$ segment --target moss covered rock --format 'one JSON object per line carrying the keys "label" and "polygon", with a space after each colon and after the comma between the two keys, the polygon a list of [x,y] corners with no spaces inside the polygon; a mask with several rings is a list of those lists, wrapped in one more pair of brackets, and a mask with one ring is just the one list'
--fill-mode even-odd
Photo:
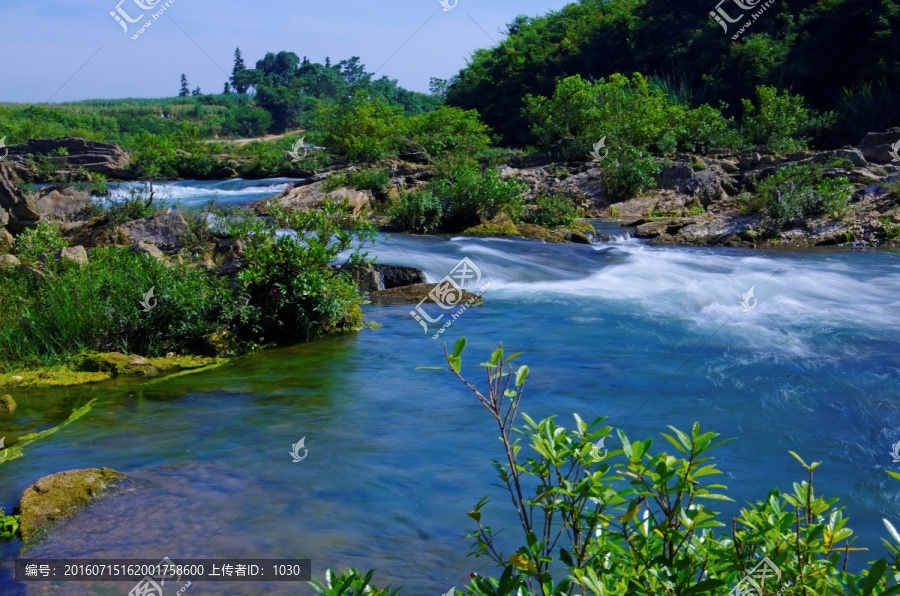
{"label": "moss covered rock", "polygon": [[16,408],[17,404],[10,395],[4,395],[0,397],[0,415],[5,414],[11,414]]}
{"label": "moss covered rock", "polygon": [[94,372],[107,373],[112,377],[122,375],[129,376],[140,375],[149,376],[171,371],[198,368],[218,362],[217,358],[210,358],[198,356],[181,356],[171,355],[165,358],[146,358],[134,355],[128,355],[116,352],[109,353],[83,352],[73,357],[71,362],[74,370],[82,372]]}
{"label": "moss covered rock", "polygon": [[31,543],[39,539],[48,528],[58,521],[71,517],[101,496],[113,485],[124,478],[123,474],[108,468],[94,468],[64,471],[42,478],[26,489],[14,512],[19,515],[19,531],[24,543]]}
{"label": "moss covered rock", "polygon": [[570,226],[550,228],[535,224],[515,224],[506,214],[500,214],[489,222],[466,229],[462,234],[466,235],[484,237],[516,237],[554,243],[562,243],[569,242],[587,244],[591,243],[591,235],[594,231],[594,227],[586,222],[573,222]]}

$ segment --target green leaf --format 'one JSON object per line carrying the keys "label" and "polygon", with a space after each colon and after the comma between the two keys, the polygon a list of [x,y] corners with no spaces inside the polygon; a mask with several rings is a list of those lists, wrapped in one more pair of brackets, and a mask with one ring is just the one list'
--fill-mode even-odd
{"label": "green leaf", "polygon": [[809,467],[806,463],[798,454],[793,451],[788,451],[788,453],[792,455],[804,468],[809,469]]}
{"label": "green leaf", "polygon": [[465,337],[460,337],[457,341],[454,347],[453,351],[452,356],[456,358],[460,357],[467,344],[467,341]]}
{"label": "green leaf", "polygon": [[882,578],[887,567],[887,561],[884,559],[880,559],[872,565],[863,588],[862,596],[870,596]]}
{"label": "green leaf", "polygon": [[529,372],[529,368],[524,365],[517,370],[516,375],[516,379],[515,383],[516,387],[520,387],[524,382],[527,377]]}

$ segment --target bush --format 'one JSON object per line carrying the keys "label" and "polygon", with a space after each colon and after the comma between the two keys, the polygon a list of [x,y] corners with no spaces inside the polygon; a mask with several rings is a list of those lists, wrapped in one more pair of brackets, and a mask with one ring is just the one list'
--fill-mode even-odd
{"label": "bush", "polygon": [[569,225],[578,218],[578,209],[571,201],[564,197],[555,195],[547,197],[540,197],[535,200],[535,209],[530,210],[523,218],[525,222],[539,225],[547,227],[558,226],[565,226]]}
{"label": "bush", "polygon": [[391,178],[389,174],[386,170],[375,168],[370,168],[359,171],[353,171],[341,174],[335,174],[329,177],[323,185],[323,192],[330,192],[342,187],[349,187],[359,190],[367,190],[375,194],[381,193],[390,183]]}
{"label": "bush", "polygon": [[466,111],[453,107],[443,106],[434,111],[414,116],[408,119],[406,133],[401,143],[404,148],[404,157],[418,157],[429,163],[436,159],[441,159],[453,154],[476,156],[490,145],[489,127],[481,123],[477,112],[473,110]]}
{"label": "bush", "polygon": [[804,98],[799,95],[790,95],[787,91],[780,93],[776,88],[768,86],[758,86],[756,90],[758,106],[746,98],[742,100],[744,113],[742,127],[745,135],[750,142],[760,145],[764,145],[776,151],[783,152],[805,148],[809,140],[809,135],[833,124],[833,115],[818,115],[806,108]]}
{"label": "bush", "polygon": [[654,187],[656,183],[655,176],[661,171],[661,167],[655,159],[634,148],[624,148],[615,157],[609,156],[601,164],[603,184],[607,195],[614,201],[624,201],[635,197],[642,191]]}
{"label": "bush", "polygon": [[131,187],[128,192],[128,196],[121,199],[110,198],[105,201],[96,203],[100,208],[105,209],[108,221],[113,225],[119,225],[133,221],[150,217],[166,207],[161,203],[154,204],[155,194],[152,181],[137,187]]}
{"label": "bush", "polygon": [[64,247],[68,246],[68,242],[60,235],[58,227],[52,224],[41,222],[36,227],[27,229],[15,238],[15,255],[23,262],[27,264],[36,264],[41,256],[50,254]]}
{"label": "bush", "polygon": [[809,217],[826,213],[841,215],[854,189],[846,177],[825,178],[823,168],[818,165],[802,165],[792,164],[781,168],[757,184],[756,192],[763,197],[767,222],[777,230],[797,223]]}
{"label": "bush", "polygon": [[498,172],[492,169],[481,170],[478,166],[469,164],[438,168],[438,174],[429,189],[440,202],[444,216],[442,226],[446,231],[455,232],[489,221],[502,212],[515,221],[520,220],[524,210],[522,196],[527,188],[525,184],[514,179],[502,180]]}
{"label": "bush", "polygon": [[429,190],[403,190],[398,201],[391,206],[390,213],[393,222],[403,231],[420,234],[427,234],[440,229],[443,216],[443,208],[440,200]]}
{"label": "bush", "polygon": [[[330,266],[340,254],[358,243],[350,258],[351,263],[362,261],[363,256],[358,247],[375,236],[370,224],[349,217],[348,205],[325,201],[321,210],[301,211],[283,208],[276,204],[270,205],[271,221],[257,220],[254,229],[248,235],[244,256],[250,264],[239,273],[240,291],[248,305],[242,314],[240,333],[242,337],[257,344],[282,343],[310,340],[340,328],[355,326],[351,319],[359,301],[357,289],[349,279],[337,274]],[[278,233],[283,229],[295,230],[296,235]]]}
{"label": "bush", "polygon": [[[601,417],[589,424],[574,413],[571,429],[557,424],[554,416],[537,421],[522,413],[523,425],[517,428],[529,367],[509,364],[516,358],[499,347],[485,364],[487,385],[481,389],[462,377],[462,355],[467,341],[463,337],[446,357],[450,369],[487,411],[500,432],[502,458],[493,462],[505,504],[511,501],[519,526],[515,536],[505,528],[494,529],[485,518],[486,495],[467,513],[474,523],[472,557],[488,559],[496,568],[496,574],[474,576],[464,593],[474,596],[567,596],[571,594],[634,596],[722,594],[751,592],[745,577],[765,556],[781,571],[778,581],[772,572],[752,576],[766,585],[753,593],[800,595],[855,595],[896,594],[900,589],[900,533],[888,519],[883,522],[892,540],[884,540],[890,556],[871,562],[861,574],[845,572],[853,541],[843,509],[834,506],[835,500],[814,494],[814,472],[822,462],[807,463],[789,451],[803,469],[804,478],[785,492],[775,488],[762,500],[747,504],[733,520],[723,520],[712,504],[731,500],[716,477],[721,475],[711,453],[726,441],[694,424],[688,433],[672,427],[664,434],[666,450],[655,447],[653,439],[632,440],[621,430],[615,430],[622,449],[608,449],[603,443],[614,431]],[[327,573],[328,585],[345,585],[362,577],[355,569],[345,574]],[[320,594],[363,594],[359,592],[316,591]],[[365,575],[365,587],[370,585],[372,573]],[[898,480],[900,473],[887,471]]]}
{"label": "bush", "polygon": [[379,97],[371,97],[365,92],[361,91],[356,93],[351,101],[345,105],[325,104],[320,109],[317,127],[324,131],[324,143],[333,153],[354,161],[375,161],[395,156],[397,152],[397,139],[403,131],[404,121],[402,110],[391,105]]}

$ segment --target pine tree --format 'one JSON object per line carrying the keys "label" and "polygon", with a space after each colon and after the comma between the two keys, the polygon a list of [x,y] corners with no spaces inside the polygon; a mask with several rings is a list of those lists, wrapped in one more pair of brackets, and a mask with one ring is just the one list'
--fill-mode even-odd
{"label": "pine tree", "polygon": [[178,95],[181,97],[189,96],[190,93],[188,85],[188,81],[186,75],[182,74],[180,79],[181,83],[181,88]]}
{"label": "pine tree", "polygon": [[224,87],[223,94],[227,95],[227,94],[232,94],[231,87],[228,81],[224,82]]}
{"label": "pine tree", "polygon": [[191,93],[192,96],[196,97],[201,95],[201,89],[199,86],[195,88]]}
{"label": "pine tree", "polygon": [[240,49],[241,48],[236,48],[234,56],[234,65],[231,79],[231,83],[236,93],[245,94],[249,86],[241,82],[239,76],[240,73],[246,70]]}

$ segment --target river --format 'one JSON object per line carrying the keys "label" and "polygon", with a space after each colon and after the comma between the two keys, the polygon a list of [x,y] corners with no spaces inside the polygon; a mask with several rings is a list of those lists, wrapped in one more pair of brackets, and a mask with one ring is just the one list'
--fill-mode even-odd
{"label": "river", "polygon": [[[900,469],[888,452],[900,436],[900,262],[896,253],[867,251],[770,252],[722,248],[652,247],[623,235],[598,245],[556,245],[514,240],[381,235],[369,252],[378,262],[419,267],[438,282],[464,257],[479,269],[485,304],[467,309],[436,341],[409,314],[410,306],[364,306],[365,316],[383,327],[249,356],[212,371],[150,383],[123,381],[74,388],[13,391],[19,407],[0,434],[12,435],[57,424],[74,408],[96,398],[89,414],[26,449],[24,457],[0,465],[0,505],[10,511],[25,488],[41,476],[68,469],[107,465],[129,476],[122,487],[55,531],[27,554],[32,557],[107,558],[310,558],[317,577],[327,568],[377,568],[377,585],[404,586],[403,594],[440,594],[464,583],[467,572],[482,569],[485,560],[468,558],[472,521],[465,515],[484,494],[494,497],[484,514],[491,525],[517,531],[508,500],[496,486],[490,459],[501,457],[492,419],[448,371],[443,370],[443,344],[467,337],[464,374],[481,383],[478,365],[500,341],[532,369],[522,409],[534,418],[555,415],[568,427],[575,411],[585,419],[603,416],[632,439],[653,437],[658,449],[672,449],[660,436],[668,424],[687,430],[694,421],[733,440],[715,453],[733,504],[715,502],[728,517],[775,486],[785,489],[806,476],[787,451],[824,464],[816,473],[817,493],[839,498],[860,540],[853,546],[871,549],[850,559],[858,564],[884,556],[882,516],[899,523],[900,484],[884,472]],[[10,577],[19,543],[0,543],[0,591],[4,594],[125,594],[133,586],[123,583],[21,584]],[[313,594],[305,584],[208,583],[187,590],[199,594]],[[290,446],[304,436],[308,457],[292,464]],[[605,447],[618,449],[618,439],[609,438]]]}

